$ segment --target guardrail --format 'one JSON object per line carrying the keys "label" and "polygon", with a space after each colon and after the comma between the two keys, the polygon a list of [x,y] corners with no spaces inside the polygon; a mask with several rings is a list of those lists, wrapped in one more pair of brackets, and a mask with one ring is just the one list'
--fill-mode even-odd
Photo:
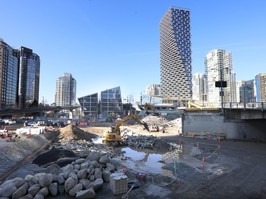
{"label": "guardrail", "polygon": [[266,110],[266,102],[252,102],[244,103],[246,102],[242,103],[236,102],[231,102],[229,103],[224,103],[223,106],[224,104],[223,108],[236,109],[254,109],[263,111]]}

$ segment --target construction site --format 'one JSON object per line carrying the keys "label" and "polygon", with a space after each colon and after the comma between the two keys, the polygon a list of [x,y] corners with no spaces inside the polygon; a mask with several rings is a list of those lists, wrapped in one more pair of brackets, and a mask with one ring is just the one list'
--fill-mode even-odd
{"label": "construction site", "polygon": [[[109,198],[113,199],[124,198],[140,199],[204,198],[266,198],[266,158],[266,146],[263,141],[255,142],[250,140],[230,139],[220,136],[196,136],[195,134],[187,133],[182,130],[182,118],[168,119],[161,115],[150,114],[141,118],[130,116],[115,122],[94,122],[87,126],[78,126],[71,124],[61,127],[44,126],[28,128],[17,126],[17,130],[13,132],[15,136],[5,134],[0,141],[0,198],[24,199],[29,198],[77,198],[81,199],[92,198]],[[4,131],[11,130],[9,126]]]}

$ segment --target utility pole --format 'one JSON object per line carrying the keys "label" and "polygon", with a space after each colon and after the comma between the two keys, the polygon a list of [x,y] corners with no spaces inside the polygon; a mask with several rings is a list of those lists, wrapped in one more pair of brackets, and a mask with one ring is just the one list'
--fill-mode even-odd
{"label": "utility pole", "polygon": [[223,74],[222,67],[220,64],[220,85],[221,83],[220,90],[221,102],[221,106],[222,112],[224,112],[223,103],[223,99],[224,95],[223,90]]}

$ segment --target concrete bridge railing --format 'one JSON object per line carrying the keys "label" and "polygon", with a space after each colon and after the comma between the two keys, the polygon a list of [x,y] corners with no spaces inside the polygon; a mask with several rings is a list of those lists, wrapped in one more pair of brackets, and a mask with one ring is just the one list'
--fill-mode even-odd
{"label": "concrete bridge railing", "polygon": [[266,110],[266,102],[251,102],[245,103],[245,102],[243,103],[235,102],[232,102],[228,103],[224,103],[224,106],[222,107],[229,109],[254,109],[263,111]]}

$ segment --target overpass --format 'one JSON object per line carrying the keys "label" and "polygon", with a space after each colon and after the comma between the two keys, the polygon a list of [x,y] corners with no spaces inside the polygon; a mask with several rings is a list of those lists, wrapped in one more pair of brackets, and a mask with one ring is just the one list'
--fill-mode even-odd
{"label": "overpass", "polygon": [[223,107],[224,107],[224,114],[227,119],[234,119],[251,120],[262,119],[266,119],[266,102],[262,102],[260,103],[225,103]]}
{"label": "overpass", "polygon": [[266,101],[261,103],[224,103],[222,107],[211,110],[210,108],[193,108],[183,109],[182,119],[183,125],[183,133],[187,132],[198,133],[204,132],[223,133],[227,134],[227,138],[238,139],[246,138],[255,139],[266,139]]}
{"label": "overpass", "polygon": [[32,115],[36,115],[41,114],[45,112],[51,111],[58,112],[62,110],[68,110],[73,111],[75,109],[79,108],[80,106],[76,105],[78,106],[63,106],[65,107],[59,106],[43,106],[33,107],[17,109],[4,109],[0,110],[0,115],[1,117],[6,116],[23,115],[27,114]]}

